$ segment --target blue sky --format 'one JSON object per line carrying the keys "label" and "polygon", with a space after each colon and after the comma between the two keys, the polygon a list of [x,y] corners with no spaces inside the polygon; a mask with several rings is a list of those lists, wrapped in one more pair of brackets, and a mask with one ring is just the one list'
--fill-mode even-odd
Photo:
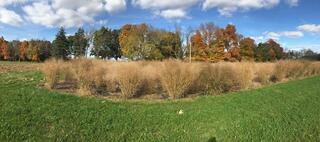
{"label": "blue sky", "polygon": [[205,22],[212,22],[221,27],[231,23],[236,25],[238,32],[246,36],[254,38],[258,42],[262,42],[270,38],[272,38],[280,42],[282,46],[288,49],[293,49],[310,48],[316,51],[320,51],[320,8],[320,0],[239,0],[235,1],[227,0],[129,0],[0,0],[0,36],[4,36],[8,40],[12,40],[17,39],[21,40],[34,38],[52,40],[60,26],[64,26],[69,34],[74,33],[78,27],[83,27],[87,30],[92,29],[96,29],[102,26],[114,28],[119,28],[123,25],[129,23],[133,24],[142,23],[147,23],[159,28],[173,30],[176,24],[185,29],[189,27],[196,27]]}

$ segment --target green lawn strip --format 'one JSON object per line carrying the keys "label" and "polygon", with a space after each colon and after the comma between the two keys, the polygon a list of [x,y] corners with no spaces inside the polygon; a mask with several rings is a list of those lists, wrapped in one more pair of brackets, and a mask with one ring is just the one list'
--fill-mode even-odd
{"label": "green lawn strip", "polygon": [[[28,72],[20,73],[15,73],[0,74],[0,141],[41,141],[45,140],[58,141],[206,141],[215,139],[219,141],[320,141],[320,113],[319,109],[320,103],[320,77],[312,77],[307,79],[274,85],[259,89],[226,94],[221,96],[214,96],[200,97],[193,101],[166,101],[157,103],[133,102],[113,102],[96,98],[83,98],[42,89],[38,85],[42,78],[42,74],[38,72]],[[176,114],[179,109],[185,110],[183,115]]]}

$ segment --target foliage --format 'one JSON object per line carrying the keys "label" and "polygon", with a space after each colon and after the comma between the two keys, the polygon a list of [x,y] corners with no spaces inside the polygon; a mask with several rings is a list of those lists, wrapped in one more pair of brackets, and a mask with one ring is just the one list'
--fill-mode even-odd
{"label": "foliage", "polygon": [[106,58],[113,58],[117,59],[121,57],[120,47],[118,38],[119,36],[119,30],[113,30],[103,27],[101,29],[95,32],[94,31],[93,42],[93,48],[91,52],[92,55],[94,55],[99,58],[105,59]]}
{"label": "foliage", "polygon": [[65,37],[65,32],[63,27],[62,26],[56,36],[56,37],[52,43],[52,55],[54,58],[63,59],[65,60],[68,59],[69,54],[70,56],[69,41],[67,39],[66,35]]}
{"label": "foliage", "polygon": [[240,48],[241,60],[244,61],[253,61],[254,59],[254,49],[256,48],[255,41],[253,39],[249,38],[243,38],[245,39],[241,39],[240,42]]}
{"label": "foliage", "polygon": [[74,36],[72,36],[68,37],[69,42],[72,54],[73,55],[77,58],[82,57],[84,57],[86,54],[87,49],[89,45],[88,46],[89,42],[89,41],[85,34],[85,33],[84,29],[80,28],[79,28],[77,32],[76,32]]}
{"label": "foliage", "polygon": [[180,35],[177,30],[175,33],[157,29],[154,28],[145,24],[141,24],[139,25],[126,25],[122,27],[121,32],[119,37],[119,41],[123,55],[127,57],[132,60],[159,60],[167,58],[182,58],[182,43]]}

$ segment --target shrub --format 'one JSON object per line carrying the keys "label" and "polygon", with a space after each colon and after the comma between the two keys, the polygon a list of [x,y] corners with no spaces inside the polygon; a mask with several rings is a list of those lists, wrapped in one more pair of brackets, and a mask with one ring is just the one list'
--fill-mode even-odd
{"label": "shrub", "polygon": [[231,69],[234,74],[235,72],[235,80],[237,86],[238,84],[238,89],[247,89],[251,87],[252,87],[253,83],[254,75],[254,64],[252,63],[247,62],[243,62],[241,63],[235,63],[231,65],[233,65]]}
{"label": "shrub", "polygon": [[189,89],[192,85],[194,81],[198,78],[200,72],[199,68],[196,68],[195,64],[184,63],[180,62],[172,61],[166,61],[164,62],[163,62],[161,67],[159,70],[160,75],[160,80],[162,87],[167,93],[171,98],[175,99],[184,97],[185,94]]}
{"label": "shrub", "polygon": [[105,84],[103,77],[105,76],[105,72],[104,69],[97,65],[94,65],[93,61],[91,60],[79,59],[74,61],[73,60],[72,66],[73,64],[73,68],[72,68],[77,84],[78,89],[78,93],[81,95],[95,95],[97,91],[97,89],[104,86]]}
{"label": "shrub", "polygon": [[308,61],[291,61],[288,60],[284,61],[280,61],[276,63],[276,65],[274,73],[274,81],[281,81],[284,79],[295,79],[308,76],[308,75],[312,74],[312,70],[311,63]]}
{"label": "shrub", "polygon": [[63,61],[61,60],[54,59],[50,59],[45,62],[41,68],[41,69],[45,76],[46,86],[47,87],[50,89],[54,89],[57,84],[59,81],[60,76],[62,71],[61,70],[63,63]]}
{"label": "shrub", "polygon": [[128,99],[134,97],[140,89],[142,85],[143,81],[142,74],[138,65],[136,64],[138,63],[119,63],[119,65],[116,70],[117,70],[117,72],[116,81],[118,82],[120,90],[121,90],[121,94],[123,98]]}
{"label": "shrub", "polygon": [[142,87],[143,91],[142,93],[147,94],[161,94],[161,85],[158,72],[159,71],[159,67],[157,66],[161,63],[157,62],[150,62],[149,64],[143,63],[141,65],[141,69],[144,82]]}
{"label": "shrub", "polygon": [[275,67],[273,63],[256,63],[255,72],[255,77],[254,81],[260,83],[262,85],[266,85],[271,83],[270,81]]}

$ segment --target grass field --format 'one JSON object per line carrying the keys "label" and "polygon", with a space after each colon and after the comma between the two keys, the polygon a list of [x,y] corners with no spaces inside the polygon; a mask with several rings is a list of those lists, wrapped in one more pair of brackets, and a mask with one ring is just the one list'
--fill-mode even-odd
{"label": "grass field", "polygon": [[[43,76],[39,71],[27,71],[25,72],[12,72],[0,74],[0,141],[115,141],[320,141],[320,113],[319,109],[320,103],[320,77],[314,77],[271,86],[260,89],[227,94],[222,96],[216,96],[200,97],[194,100],[150,102],[141,101],[137,102],[112,102],[97,98],[83,98],[61,93],[49,91],[40,86]],[[176,113],[181,109],[185,112],[181,116]]]}

